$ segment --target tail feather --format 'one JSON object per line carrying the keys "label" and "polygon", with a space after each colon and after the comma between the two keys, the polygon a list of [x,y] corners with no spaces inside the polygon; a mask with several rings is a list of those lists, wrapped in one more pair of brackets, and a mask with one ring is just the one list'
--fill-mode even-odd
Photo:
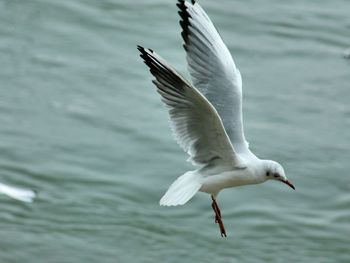
{"label": "tail feather", "polygon": [[198,191],[202,187],[201,179],[201,175],[195,171],[189,171],[179,177],[174,181],[160,201],[160,205],[165,206],[173,206],[182,205],[189,201]]}
{"label": "tail feather", "polygon": [[25,202],[32,202],[36,195],[35,192],[29,189],[24,189],[10,186],[0,183],[0,193],[4,194],[12,198]]}

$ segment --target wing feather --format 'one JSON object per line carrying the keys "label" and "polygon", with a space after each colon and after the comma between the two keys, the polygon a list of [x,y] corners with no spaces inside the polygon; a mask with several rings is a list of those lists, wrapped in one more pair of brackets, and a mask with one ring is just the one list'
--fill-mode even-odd
{"label": "wing feather", "polygon": [[206,13],[198,3],[194,1],[188,2],[179,0],[177,5],[180,9],[179,14],[181,18],[180,24],[182,28],[182,35],[186,52],[189,71],[191,75],[194,86],[206,97],[215,108],[221,118],[226,131],[236,151],[240,152],[248,149],[248,144],[245,139],[243,128],[242,113],[242,86],[241,75],[234,62],[229,51]]}
{"label": "wing feather", "polygon": [[216,110],[204,96],[194,87],[190,84],[166,62],[158,55],[151,50],[138,46],[138,50],[141,52],[141,56],[155,78],[153,82],[157,88],[158,93],[161,95],[162,100],[167,106],[170,118],[171,127],[177,141],[184,151],[190,155],[190,160],[194,163],[202,165],[208,165],[215,161],[215,163],[221,162],[235,166],[242,166],[242,161],[236,153],[226,133],[221,120]]}

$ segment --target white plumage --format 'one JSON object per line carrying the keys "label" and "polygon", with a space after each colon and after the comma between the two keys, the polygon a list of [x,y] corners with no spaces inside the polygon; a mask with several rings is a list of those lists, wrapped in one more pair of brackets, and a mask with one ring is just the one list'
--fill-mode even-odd
{"label": "white plumage", "polygon": [[250,151],[244,135],[242,113],[242,82],[241,75],[234,62],[229,52],[208,16],[198,3],[192,1],[191,3],[180,0],[177,5],[180,10],[182,33],[189,71],[192,78],[193,86],[163,59],[152,50],[138,46],[141,56],[155,78],[154,83],[169,112],[171,127],[175,137],[181,148],[190,155],[189,160],[200,167],[193,171],[188,171],[176,180],[161,199],[159,204],[168,206],[183,205],[199,191],[206,192],[212,196],[216,222],[220,224],[221,236],[227,236],[222,222],[220,210],[216,202],[216,198],[221,189],[238,186],[261,183],[269,179],[278,180],[285,183],[294,189],[293,185],[288,181],[281,165],[276,162],[268,160],[260,160]]}

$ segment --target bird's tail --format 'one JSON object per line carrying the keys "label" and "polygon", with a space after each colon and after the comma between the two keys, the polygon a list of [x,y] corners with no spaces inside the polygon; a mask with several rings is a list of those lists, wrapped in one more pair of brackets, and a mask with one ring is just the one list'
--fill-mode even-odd
{"label": "bird's tail", "polygon": [[0,193],[4,194],[14,199],[26,202],[32,202],[33,198],[36,196],[35,192],[29,189],[24,189],[10,186],[0,183]]}
{"label": "bird's tail", "polygon": [[194,195],[198,192],[202,185],[202,176],[196,171],[189,171],[179,177],[175,180],[161,199],[160,201],[160,205],[165,206],[173,206],[182,205],[189,201]]}

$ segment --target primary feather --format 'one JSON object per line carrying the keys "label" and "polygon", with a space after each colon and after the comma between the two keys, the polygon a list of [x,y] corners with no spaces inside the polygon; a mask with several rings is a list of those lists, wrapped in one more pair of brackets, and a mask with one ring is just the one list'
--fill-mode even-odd
{"label": "primary feather", "polygon": [[242,113],[242,84],[241,75],[234,62],[230,53],[213,24],[208,16],[199,4],[193,1],[191,3],[183,1],[179,1],[177,5],[180,9],[179,13],[181,18],[180,24],[182,28],[182,35],[186,52],[189,72],[190,72],[194,86],[208,99],[215,108],[220,116],[226,131],[234,147],[237,152],[245,152],[248,148],[248,144],[245,139],[243,128]]}
{"label": "primary feather", "polygon": [[213,161],[220,161],[229,164],[238,165],[240,161],[234,150],[226,133],[221,120],[216,110],[204,96],[194,87],[189,83],[166,62],[161,57],[151,50],[138,46],[142,58],[156,79],[152,82],[156,85],[158,93],[162,96],[162,101],[167,105],[171,123],[171,127],[177,141],[184,151],[190,155],[190,160],[197,164],[206,165]]}

